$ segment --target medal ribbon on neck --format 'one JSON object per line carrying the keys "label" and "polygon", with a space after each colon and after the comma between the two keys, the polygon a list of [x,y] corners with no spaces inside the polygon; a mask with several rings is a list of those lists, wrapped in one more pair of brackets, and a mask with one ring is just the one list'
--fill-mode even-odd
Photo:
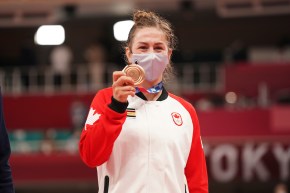
{"label": "medal ribbon on neck", "polygon": [[147,89],[146,89],[142,87],[136,87],[136,93],[142,92],[153,93],[160,93],[158,92],[162,91],[163,87],[163,85],[162,81],[158,83],[158,84],[151,87]]}

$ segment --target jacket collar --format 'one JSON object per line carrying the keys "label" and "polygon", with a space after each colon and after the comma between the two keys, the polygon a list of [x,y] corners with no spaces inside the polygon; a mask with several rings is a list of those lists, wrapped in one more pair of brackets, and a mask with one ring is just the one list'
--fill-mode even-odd
{"label": "jacket collar", "polygon": [[[162,89],[162,93],[161,94],[157,100],[158,101],[162,101],[166,99],[167,99],[168,95],[168,93],[164,87]],[[147,101],[147,99],[142,92],[140,92],[135,95],[142,99],[146,101]]]}

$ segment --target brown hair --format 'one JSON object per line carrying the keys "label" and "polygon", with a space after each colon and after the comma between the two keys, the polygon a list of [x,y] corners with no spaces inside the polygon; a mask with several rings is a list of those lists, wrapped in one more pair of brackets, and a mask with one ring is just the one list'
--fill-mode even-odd
{"label": "brown hair", "polygon": [[[175,37],[171,24],[168,21],[157,14],[153,12],[141,10],[138,10],[133,13],[133,18],[134,24],[129,33],[127,43],[126,41],[125,47],[127,47],[131,50],[134,37],[137,30],[146,27],[155,27],[159,29],[164,32],[165,35],[168,42],[168,47],[173,50],[175,50],[177,41],[176,35]],[[165,81],[169,79],[173,76],[173,69],[171,61],[170,61],[165,70],[163,76],[163,81]]]}

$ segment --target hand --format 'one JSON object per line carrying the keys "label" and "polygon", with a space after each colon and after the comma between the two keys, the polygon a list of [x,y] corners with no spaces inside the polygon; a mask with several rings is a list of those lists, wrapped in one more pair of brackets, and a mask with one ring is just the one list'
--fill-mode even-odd
{"label": "hand", "polygon": [[127,98],[130,94],[130,96],[134,96],[135,94],[135,90],[134,83],[133,79],[125,74],[124,72],[120,71],[116,71],[114,72],[113,73],[113,86],[112,84],[113,92],[113,96],[117,101],[125,103],[126,101],[127,103]]}

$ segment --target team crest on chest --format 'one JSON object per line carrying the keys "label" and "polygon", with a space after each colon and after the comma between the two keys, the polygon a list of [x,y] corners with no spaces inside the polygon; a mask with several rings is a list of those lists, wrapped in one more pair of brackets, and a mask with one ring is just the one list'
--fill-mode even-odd
{"label": "team crest on chest", "polygon": [[172,112],[174,113],[171,113],[172,118],[174,123],[178,126],[181,126],[183,123],[182,118],[180,114],[176,112]]}

